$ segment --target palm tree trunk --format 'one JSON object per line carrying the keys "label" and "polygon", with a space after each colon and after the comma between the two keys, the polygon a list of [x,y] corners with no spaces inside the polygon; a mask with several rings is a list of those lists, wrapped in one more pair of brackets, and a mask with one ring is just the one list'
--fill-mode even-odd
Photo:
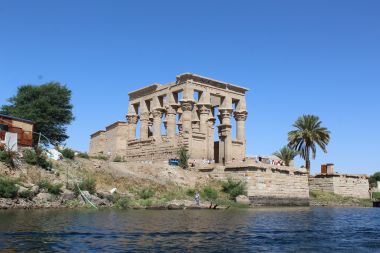
{"label": "palm tree trunk", "polygon": [[307,168],[307,172],[310,176],[310,170],[311,164],[309,159],[306,159],[305,164],[306,170]]}

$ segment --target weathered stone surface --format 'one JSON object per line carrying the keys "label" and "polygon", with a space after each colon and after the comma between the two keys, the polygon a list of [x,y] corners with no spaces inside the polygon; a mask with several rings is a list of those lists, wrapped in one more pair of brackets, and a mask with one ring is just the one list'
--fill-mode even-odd
{"label": "weathered stone surface", "polygon": [[63,201],[74,200],[76,198],[75,193],[67,189],[65,189],[61,195]]}
{"label": "weathered stone surface", "polygon": [[353,197],[366,199],[370,199],[369,188],[369,184],[368,177],[364,175],[360,175],[342,174],[333,173],[331,174],[318,174],[315,176],[309,178],[309,184],[311,190],[319,190],[323,191],[332,192],[336,194],[349,197]]}
{"label": "weathered stone surface", "polygon": [[250,204],[250,200],[247,196],[243,195],[240,195],[236,197],[236,203],[242,204],[246,204],[248,205]]}
{"label": "weathered stone surface", "polygon": [[53,195],[49,193],[40,193],[36,195],[33,199],[34,201],[43,202],[47,202],[53,200]]}

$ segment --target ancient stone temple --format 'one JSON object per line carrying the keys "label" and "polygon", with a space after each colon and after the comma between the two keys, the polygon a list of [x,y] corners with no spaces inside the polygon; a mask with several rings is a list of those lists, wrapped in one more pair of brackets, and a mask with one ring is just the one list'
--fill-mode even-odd
{"label": "ancient stone temple", "polygon": [[[90,154],[104,153],[112,156],[117,155],[123,156],[129,161],[155,161],[176,158],[178,149],[183,146],[189,151],[190,159],[199,160],[213,160],[217,163],[227,164],[236,161],[241,161],[245,159],[246,151],[245,124],[247,117],[246,99],[245,94],[249,89],[197,75],[188,73],[177,76],[175,82],[164,85],[154,84],[129,93],[129,105],[126,117],[128,122],[116,122],[107,127],[105,131],[99,131],[91,135]],[[236,126],[235,130],[232,126]]]}

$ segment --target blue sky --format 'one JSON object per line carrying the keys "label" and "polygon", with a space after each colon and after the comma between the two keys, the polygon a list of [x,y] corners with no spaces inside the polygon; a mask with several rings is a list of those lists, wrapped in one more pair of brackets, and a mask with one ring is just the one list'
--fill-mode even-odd
{"label": "blue sky", "polygon": [[0,0],[0,104],[6,103],[6,99],[15,94],[18,86],[24,84],[39,84],[51,81],[58,81],[68,86],[73,92],[74,112],[76,119],[68,128],[70,138],[67,142],[69,147],[87,151],[90,134],[117,120],[123,120],[128,108],[128,92],[154,82],[165,83],[175,80],[177,74],[190,72],[250,88],[248,95],[249,116],[247,123],[248,154],[270,154],[286,143],[288,131],[292,129],[291,125],[302,113],[319,115],[324,125],[330,129],[332,138],[326,155],[318,150],[317,159],[312,162],[312,172],[317,172],[321,163],[334,162],[337,171],[351,173],[372,173],[379,170],[380,116],[380,1],[323,1],[271,1],[98,1]]}

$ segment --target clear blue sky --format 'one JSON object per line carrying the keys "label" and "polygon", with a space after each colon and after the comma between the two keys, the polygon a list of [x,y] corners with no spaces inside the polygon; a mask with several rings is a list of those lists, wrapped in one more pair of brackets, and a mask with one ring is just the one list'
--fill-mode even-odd
{"label": "clear blue sky", "polygon": [[68,128],[70,138],[67,142],[69,147],[87,151],[90,134],[117,120],[124,120],[128,103],[128,92],[153,82],[166,83],[174,80],[178,73],[190,72],[210,77],[250,88],[248,95],[249,118],[247,122],[248,154],[270,154],[286,143],[288,131],[292,129],[291,125],[301,114],[316,114],[331,131],[332,138],[326,155],[318,150],[317,159],[312,162],[312,172],[317,172],[321,163],[334,162],[338,172],[359,173],[372,173],[379,170],[380,118],[380,1],[333,1],[329,0],[309,1],[203,1],[57,1],[35,1],[0,0],[0,104],[4,104],[8,98],[16,93],[17,86],[28,83],[39,84],[55,80],[67,85],[73,92],[74,112],[76,119]]}

